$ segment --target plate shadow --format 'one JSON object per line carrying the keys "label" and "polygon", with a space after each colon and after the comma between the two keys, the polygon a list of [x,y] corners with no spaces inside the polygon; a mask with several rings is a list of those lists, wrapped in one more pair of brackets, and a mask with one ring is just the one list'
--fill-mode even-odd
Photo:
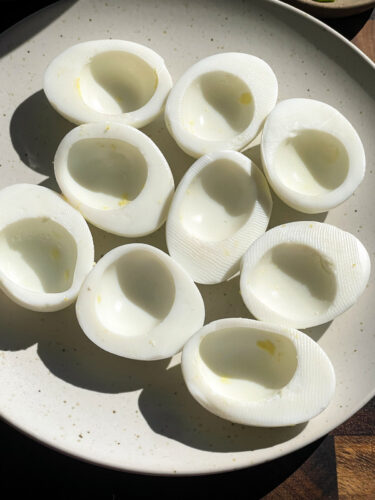
{"label": "plate shadow", "polygon": [[63,310],[52,313],[40,313],[27,310],[17,305],[1,293],[0,298],[0,350],[9,351],[16,351],[26,349],[37,343],[37,352],[40,359],[49,370],[57,377],[74,386],[103,393],[118,393],[138,390],[144,387],[151,380],[158,379],[169,363],[168,359],[150,362],[130,360],[109,353],[99,348],[87,338],[81,329],[76,318],[74,305]]}
{"label": "plate shadow", "polygon": [[162,373],[161,377],[153,379],[140,394],[139,401],[139,408],[145,419],[154,432],[197,449],[215,452],[236,452],[263,449],[284,443],[295,437],[302,432],[306,425],[305,423],[294,426],[274,428],[251,427],[232,423],[213,415],[196,402],[190,394],[184,382],[180,366],[179,364]]}
{"label": "plate shadow", "polygon": [[[77,0],[61,0],[57,2],[39,0],[38,2],[24,2],[22,6],[22,16],[17,15],[15,19],[11,17],[14,11],[14,9],[6,13],[6,19],[11,19],[11,22],[14,22],[29,15],[27,22],[16,24],[10,27],[0,38],[0,59],[26,42],[52,23],[66,11],[74,5]],[[42,9],[35,12],[36,8]],[[51,7],[47,5],[53,3]],[[2,7],[7,8],[4,4]]]}
{"label": "plate shadow", "polygon": [[40,173],[54,179],[53,162],[56,151],[59,144],[63,138],[75,125],[67,121],[56,112],[49,103],[45,95],[43,89],[30,96],[19,105],[14,112],[11,118],[9,130],[13,146],[19,156],[20,160],[30,168]]}

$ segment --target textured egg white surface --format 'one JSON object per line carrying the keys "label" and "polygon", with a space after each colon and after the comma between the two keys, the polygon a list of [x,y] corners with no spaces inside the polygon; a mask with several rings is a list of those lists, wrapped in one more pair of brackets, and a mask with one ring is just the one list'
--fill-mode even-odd
{"label": "textured egg white surface", "polygon": [[297,330],[285,328],[267,323],[240,318],[228,318],[210,323],[196,333],[185,345],[182,355],[182,369],[185,381],[191,393],[200,404],[218,416],[240,424],[267,427],[274,427],[300,424],[316,416],[326,408],[333,396],[335,388],[335,375],[331,362],[323,350],[307,335]]}
{"label": "textured egg white surface", "polygon": [[168,250],[171,256],[184,267],[194,280],[199,283],[214,284],[227,280],[236,274],[239,270],[240,259],[252,242],[266,231],[272,208],[271,194],[263,174],[251,160],[240,153],[232,151],[210,153],[197,160],[188,170],[176,190],[167,219],[166,234]]}
{"label": "textured egg white surface", "polygon": [[165,110],[165,119],[167,127],[179,146],[188,154],[197,158],[212,151],[231,150],[241,150],[251,142],[258,133],[265,119],[276,103],[278,91],[277,79],[270,66],[260,58],[249,54],[235,53],[224,53],[204,58],[188,69],[174,85],[168,97]]}
{"label": "textured egg white surface", "polygon": [[172,80],[162,58],[151,49],[143,45],[125,40],[93,40],[73,45],[54,57],[44,75],[44,90],[51,105],[64,117],[76,124],[108,120],[130,125],[138,128],[147,125],[162,111],[166,97],[172,85]]}
{"label": "textured egg white surface", "polygon": [[300,221],[279,226],[269,231],[252,245],[243,257],[240,282],[242,296],[251,313],[259,319],[295,328],[306,328],[319,325],[330,321],[353,305],[365,290],[370,274],[370,258],[366,249],[356,237],[331,225],[310,221]]}
{"label": "textured egg white surface", "polygon": [[364,177],[366,160],[362,142],[356,131],[348,120],[337,110],[325,103],[311,99],[296,98],[284,100],[276,106],[267,119],[262,134],[261,148],[264,171],[272,187],[281,199],[291,207],[306,213],[319,213],[334,208],[352,195]]}
{"label": "textured egg white surface", "polygon": [[[295,450],[324,435],[349,417],[370,398],[374,388],[375,368],[373,352],[375,348],[372,275],[368,287],[355,306],[329,324],[311,328],[307,331],[328,354],[335,368],[337,384],[334,400],[326,410],[306,425],[269,429],[237,425],[216,417],[194,402],[182,379],[178,355],[171,361],[142,362],[127,360],[107,353],[88,340],[78,325],[73,307],[49,315],[23,310],[1,294],[0,301],[0,365],[2,380],[0,403],[2,416],[24,431],[51,446],[87,460],[121,469],[168,474],[215,472],[250,466]],[[309,97],[329,103],[349,118],[363,142],[368,162],[365,179],[351,198],[327,214],[305,216],[287,207],[275,197],[270,227],[302,218],[328,222],[357,235],[368,250],[375,247],[373,196],[375,190],[374,167],[375,150],[373,100],[374,79],[372,66],[349,45],[324,28],[285,5],[265,0],[198,2],[187,4],[174,0],[142,2],[84,0],[73,3],[59,2],[31,17],[3,34],[2,84],[0,90],[1,111],[0,115],[1,187],[17,182],[41,183],[54,187],[52,163],[57,146],[72,126],[51,109],[42,92],[42,76],[49,62],[58,54],[73,44],[88,40],[123,37],[150,46],[163,57],[175,81],[196,61],[219,52],[249,52],[267,61],[274,70],[279,82],[279,99]],[[199,287],[206,305],[206,323],[224,317],[245,317],[249,314],[239,295],[239,280],[235,278],[223,284]],[[192,163],[192,158],[184,154],[167,132],[162,119],[158,119],[142,130],[157,144],[173,169],[176,184]],[[97,260],[112,248],[135,240],[109,235],[92,226]],[[164,228],[140,240],[166,250]],[[259,164],[259,147],[245,153]],[[25,42],[24,34],[31,31],[36,34]]]}
{"label": "textured egg white surface", "polygon": [[54,170],[59,187],[72,205],[78,208],[86,219],[96,226],[106,231],[123,236],[142,236],[157,230],[165,221],[174,189],[173,177],[167,161],[154,142],[141,132],[126,125],[110,122],[83,124],[69,132],[60,143],[54,159]]}

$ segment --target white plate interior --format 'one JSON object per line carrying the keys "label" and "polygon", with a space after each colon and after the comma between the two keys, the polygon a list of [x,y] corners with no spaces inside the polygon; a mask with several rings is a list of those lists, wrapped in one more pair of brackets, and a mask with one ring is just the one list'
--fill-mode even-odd
{"label": "white plate interior", "polygon": [[[75,456],[120,469],[166,474],[190,474],[222,471],[257,464],[299,448],[326,433],[349,417],[370,398],[374,391],[375,369],[375,336],[371,327],[375,320],[373,301],[373,282],[372,278],[366,292],[352,309],[330,324],[308,330],[330,356],[336,370],[337,388],[334,400],[322,414],[306,424],[282,429],[251,428],[232,424],[209,414],[192,399],[183,383],[178,356],[171,360],[146,363],[127,360],[106,353],[87,340],[77,323],[73,306],[58,313],[46,314],[25,311],[0,294],[0,361],[2,384],[0,408],[3,417],[24,431],[46,443]],[[375,91],[374,69],[369,61],[342,39],[302,14],[278,2],[257,0],[251,2],[151,0],[147,2],[83,0],[77,2],[60,2],[23,21],[2,36],[2,71],[0,129],[0,187],[19,182],[39,183],[53,188],[52,159],[59,141],[73,126],[51,109],[41,89],[43,73],[49,61],[68,46],[81,41],[111,37],[131,40],[148,45],[163,56],[175,80],[196,60],[218,52],[239,51],[251,53],[266,60],[276,73],[279,83],[279,98],[309,97],[325,101],[340,110],[355,126],[363,141],[368,161],[366,179],[349,200],[328,214],[308,216],[292,211],[275,198],[271,227],[292,220],[311,218],[333,224],[358,236],[373,256],[375,233],[373,228],[375,179],[373,171],[375,117],[373,100]],[[224,284],[200,287],[206,306],[206,322],[223,317],[250,317],[239,295],[239,284],[237,278]],[[143,129],[160,147],[170,164],[177,183],[193,160],[179,149],[166,131],[162,118]],[[92,227],[97,259],[111,248],[134,240],[113,236]],[[166,250],[164,226],[158,232],[138,240]],[[259,163],[259,147],[255,145],[246,153]]]}

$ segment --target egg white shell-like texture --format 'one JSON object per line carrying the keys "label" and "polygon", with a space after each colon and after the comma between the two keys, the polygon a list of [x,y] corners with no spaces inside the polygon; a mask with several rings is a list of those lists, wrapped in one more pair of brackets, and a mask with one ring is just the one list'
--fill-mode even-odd
{"label": "egg white shell-like texture", "polygon": [[267,118],[262,134],[261,153],[264,170],[268,180],[275,192],[286,204],[299,211],[307,213],[318,213],[330,210],[343,202],[351,196],[363,179],[366,165],[365,153],[360,137],[352,125],[338,110],[327,104],[313,99],[293,98],[278,103]]}
{"label": "egg white shell-like texture", "polygon": [[239,271],[241,258],[251,243],[266,231],[272,208],[272,198],[265,178],[258,167],[249,159],[241,153],[233,151],[221,151],[205,155],[195,162],[187,171],[177,187],[168,216],[166,227],[166,235],[168,250],[171,256],[184,267],[196,282],[206,284],[215,284],[229,279]]}
{"label": "egg white shell-like texture", "polygon": [[187,342],[183,350],[181,366],[185,382],[192,396],[204,407],[211,412],[223,418],[239,424],[267,427],[274,427],[294,425],[308,421],[323,411],[332,399],[335,389],[335,375],[333,367],[328,357],[320,346],[305,334],[297,330],[249,319],[237,318],[228,318],[215,321],[203,327]]}
{"label": "egg white shell-like texture", "polygon": [[48,312],[62,309],[70,305],[76,298],[83,281],[94,265],[94,249],[92,237],[87,224],[81,214],[67,203],[55,192],[45,187],[31,184],[15,184],[0,190],[0,285],[5,294],[18,304],[30,310]]}
{"label": "egg white shell-like texture", "polygon": [[99,261],[84,282],[76,304],[76,311],[79,324],[89,339],[103,349],[116,355],[139,360],[152,360],[168,358],[180,351],[188,339],[203,326],[205,311],[203,300],[197,287],[187,273],[165,253],[149,245],[137,243],[120,246],[110,251]]}
{"label": "egg white shell-like texture", "polygon": [[143,45],[129,41],[108,39],[83,42],[70,47],[55,57],[46,69],[44,77],[44,91],[51,105],[63,116],[70,121],[77,124],[107,120],[114,121],[139,128],[145,126],[158,116],[163,109],[166,98],[172,85],[172,80],[164,61],[155,51]]}
{"label": "egg white shell-like texture", "polygon": [[265,119],[276,104],[278,89],[277,79],[272,69],[264,60],[252,55],[234,52],[213,55],[203,59],[192,66],[184,73],[173,87],[168,97],[165,109],[165,119],[167,127],[177,143],[186,153],[196,158],[213,151],[226,150],[241,150],[251,142],[262,128]]}
{"label": "egg white shell-like texture", "polygon": [[54,165],[55,174],[58,185],[69,202],[80,211],[85,218],[94,225],[108,232],[123,236],[133,237],[146,235],[157,230],[165,221],[174,190],[174,180],[166,159],[152,140],[139,130],[122,124],[109,122],[82,124],[70,131],[62,140],[55,154]]}
{"label": "egg white shell-like texture", "polygon": [[311,221],[299,221],[278,226],[270,230],[252,244],[243,257],[240,278],[240,288],[242,297],[248,309],[257,319],[295,328],[306,328],[325,323],[332,320],[352,306],[364,291],[369,280],[371,264],[368,252],[363,245],[355,236],[332,225]]}

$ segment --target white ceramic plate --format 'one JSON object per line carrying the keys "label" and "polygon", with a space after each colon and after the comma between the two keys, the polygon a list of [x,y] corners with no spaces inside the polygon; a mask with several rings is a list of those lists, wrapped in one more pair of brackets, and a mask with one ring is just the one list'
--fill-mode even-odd
{"label": "white ceramic plate", "polygon": [[[130,361],[106,353],[88,341],[77,324],[73,307],[61,312],[46,314],[27,312],[0,295],[0,409],[4,418],[34,438],[74,456],[115,468],[158,474],[192,474],[224,471],[256,464],[293,451],[320,437],[344,421],[371,398],[375,384],[374,284],[372,280],[358,304],[331,324],[308,330],[329,355],[335,367],[338,384],[334,400],[327,410],[306,425],[277,429],[252,428],[231,424],[212,415],[196,404],[183,385],[178,356],[171,361],[145,362]],[[346,115],[357,129],[364,143],[368,160],[366,179],[353,197],[340,207],[317,217],[351,232],[360,238],[372,254],[375,247],[374,216],[375,175],[373,171],[375,116],[373,99],[375,90],[375,70],[369,60],[345,40],[311,18],[281,3],[269,0],[239,1],[214,0],[206,1],[150,0],[146,2],[83,0],[78,2],[60,2],[21,22],[1,37],[0,46],[4,55],[1,65],[2,83],[0,87],[0,187],[20,181],[53,186],[52,159],[58,142],[72,126],[57,115],[49,106],[41,90],[43,73],[48,62],[65,48],[80,41],[111,37],[132,40],[149,45],[163,56],[175,79],[196,60],[217,52],[245,51],[265,59],[275,71],[280,85],[280,98],[311,97],[330,103]],[[200,287],[206,303],[206,322],[222,317],[249,316],[240,298],[238,278],[225,284]],[[161,119],[143,129],[155,140],[166,156],[178,181],[192,161],[172,142]],[[130,241],[92,228],[98,258],[113,247]],[[275,201],[272,226],[302,216]],[[156,233],[139,240],[165,249],[164,227]],[[259,153],[256,145],[248,154],[256,159]]]}

